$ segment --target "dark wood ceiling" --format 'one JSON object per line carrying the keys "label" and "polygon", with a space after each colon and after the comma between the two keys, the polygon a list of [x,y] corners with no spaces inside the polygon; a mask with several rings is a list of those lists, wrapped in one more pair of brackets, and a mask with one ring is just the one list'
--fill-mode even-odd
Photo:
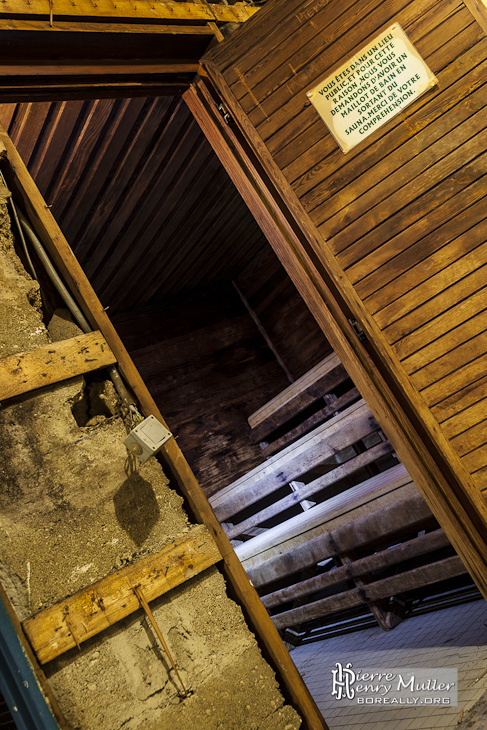
{"label": "dark wood ceiling", "polygon": [[267,244],[254,220],[180,97],[163,96],[151,98],[80,100],[10,104],[0,105],[0,119],[8,131],[100,298],[112,315],[167,301],[229,281]]}

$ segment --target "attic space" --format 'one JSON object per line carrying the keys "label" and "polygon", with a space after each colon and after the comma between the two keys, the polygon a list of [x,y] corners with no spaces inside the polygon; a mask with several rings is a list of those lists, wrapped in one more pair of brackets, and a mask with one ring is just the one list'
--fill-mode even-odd
{"label": "attic space", "polygon": [[[0,107],[0,118],[111,319],[278,629],[289,647],[346,631],[380,626],[387,631],[412,614],[478,598],[479,593],[403,465],[322,332],[181,97],[161,96],[5,104]],[[377,599],[356,594],[364,579],[350,580],[345,564],[364,558],[374,567],[377,553],[380,567],[365,578],[390,580]],[[103,405],[92,398],[97,389],[96,377],[72,410],[82,428],[104,417]],[[45,280],[44,315],[47,323],[62,303]],[[323,560],[315,560],[310,546],[313,539],[322,539]],[[289,560],[297,551],[301,557],[297,568],[289,570]],[[339,552],[328,549],[336,542]]]}
{"label": "attic space", "polygon": [[[329,354],[331,349],[181,98],[159,97],[2,105],[0,113],[2,121],[147,384],[208,497],[261,461],[261,448],[249,440],[246,417]],[[271,341],[283,366],[269,347]]]}

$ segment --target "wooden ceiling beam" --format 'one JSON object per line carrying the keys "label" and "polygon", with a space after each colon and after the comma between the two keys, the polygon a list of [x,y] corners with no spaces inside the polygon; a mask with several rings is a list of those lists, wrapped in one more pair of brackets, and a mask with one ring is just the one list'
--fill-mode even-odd
{"label": "wooden ceiling beam", "polygon": [[142,75],[186,74],[184,73],[195,74],[199,69],[198,63],[190,60],[176,61],[145,62],[141,61],[115,61],[111,60],[106,62],[100,61],[93,63],[67,63],[63,61],[56,63],[49,62],[45,63],[41,62],[20,64],[0,64],[0,75],[1,79],[26,76],[42,82],[47,78],[96,76],[99,80],[112,76],[140,77]]}
{"label": "wooden ceiling beam", "polygon": [[0,31],[5,30],[41,32],[46,31],[50,32],[115,33],[124,33],[178,35],[191,35],[214,36],[213,30],[207,24],[201,25],[173,25],[158,23],[127,23],[121,22],[113,23],[103,20],[96,22],[72,21],[60,21],[54,18],[52,26],[49,20],[36,20],[20,18],[13,19],[2,17],[0,12]]}
{"label": "wooden ceiling beam", "polygon": [[58,17],[69,18],[76,18],[88,17],[93,20],[102,18],[125,19],[145,19],[158,20],[232,22],[243,23],[259,10],[242,2],[230,5],[211,3],[177,2],[170,0],[136,0],[132,2],[128,0],[76,0],[76,4],[70,0],[2,0],[0,16],[46,16],[54,24]]}

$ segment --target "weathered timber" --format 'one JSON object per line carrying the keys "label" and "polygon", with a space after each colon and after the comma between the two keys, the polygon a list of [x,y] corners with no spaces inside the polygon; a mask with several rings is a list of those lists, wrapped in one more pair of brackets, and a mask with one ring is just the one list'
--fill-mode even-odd
{"label": "weathered timber", "polygon": [[291,402],[310,386],[317,382],[321,378],[340,364],[339,360],[335,353],[332,353],[289,386],[283,390],[276,396],[266,403],[248,417],[249,426],[254,429],[261,424],[268,418],[281,408]]}
{"label": "weathered timber", "polygon": [[247,530],[263,522],[306,499],[332,484],[373,462],[378,458],[392,451],[392,446],[388,443],[381,443],[354,457],[343,464],[337,466],[326,474],[298,488],[291,494],[277,501],[226,531],[229,539],[233,539]]}
{"label": "weathered timber", "polygon": [[102,20],[97,22],[69,21],[60,21],[54,17],[52,26],[49,20],[37,20],[4,18],[0,14],[0,30],[30,31],[34,32],[45,31],[50,33],[63,32],[74,32],[91,33],[95,32],[153,34],[184,35],[199,35],[210,36],[214,35],[213,30],[206,23],[202,25],[167,25],[159,23],[115,23]]}
{"label": "weathered timber", "polygon": [[96,331],[24,352],[8,356],[0,360],[0,401],[85,373],[112,365],[116,363],[116,359],[107,342],[100,332]]}
{"label": "weathered timber", "polygon": [[148,602],[153,600],[219,561],[222,557],[207,527],[202,524],[191,529],[188,535],[175,539],[156,554],[148,556],[84,589],[50,608],[23,622],[23,627],[39,660],[43,664],[87,640],[135,611],[139,608],[139,601],[134,592],[134,587],[141,587]]}
{"label": "weathered timber", "polygon": [[[387,631],[392,628],[388,619],[387,602],[381,599],[375,600],[365,600],[367,606],[373,615],[382,630]],[[352,564],[357,558],[357,552],[353,550],[339,556],[334,557],[335,564],[338,568]],[[373,580],[371,576],[367,573],[350,579],[349,583],[357,588],[370,584]]]}
{"label": "weathered timber", "polygon": [[303,421],[300,425],[289,431],[284,435],[261,450],[264,456],[268,457],[284,448],[291,442],[296,440],[318,426],[333,414],[346,408],[361,396],[356,388],[353,388],[324,407],[308,418]]}
{"label": "weathered timber", "polygon": [[308,595],[328,587],[339,584],[347,580],[354,580],[370,572],[392,566],[408,559],[429,553],[449,545],[449,541],[442,530],[438,529],[424,535],[412,539],[393,547],[353,561],[336,569],[263,596],[261,600],[268,609],[288,602],[304,595]]}
{"label": "weathered timber", "polygon": [[[268,408],[266,417],[257,426],[253,426],[249,417],[249,423],[252,428],[251,438],[255,442],[262,441],[270,434],[304,409],[348,379],[348,375],[343,366],[339,363],[327,372],[321,375],[313,382],[308,382],[300,388],[294,388],[292,397],[284,391],[282,399],[273,404],[273,409]],[[329,359],[336,363],[337,357],[332,355]]]}
{"label": "weathered timber", "polygon": [[378,430],[378,425],[365,403],[361,400],[302,438],[215,495],[210,501],[215,512],[220,520],[224,520],[282,486],[298,478],[307,471],[363,437]]}
{"label": "weathered timber", "polygon": [[430,521],[432,517],[431,512],[421,495],[417,494],[412,497],[401,500],[380,510],[359,518],[328,533],[324,533],[293,549],[261,563],[258,567],[248,569],[249,576],[255,586],[262,586],[286,575],[292,574],[327,558],[353,550],[358,545],[372,544],[391,535],[402,533]]}
{"label": "weathered timber", "polygon": [[422,567],[418,568],[366,585],[320,600],[299,608],[284,612],[272,618],[274,625],[280,629],[354,607],[366,602],[374,601],[417,588],[461,575],[467,572],[461,560],[457,555]]}
{"label": "weathered timber", "polygon": [[[197,521],[205,523],[214,537],[223,559],[222,569],[247,619],[277,674],[287,697],[303,718],[305,730],[327,730],[327,725],[272,622],[209,504],[175,439],[171,439],[162,448],[162,457],[166,470],[187,500],[188,506]],[[0,125],[0,139],[4,142],[12,169],[9,179],[31,221],[35,223],[36,231],[92,326],[101,331],[116,357],[121,372],[137,397],[144,415],[153,415],[165,425],[163,417],[104,309],[26,168],[21,158],[4,129]]]}
{"label": "weathered timber", "polygon": [[291,550],[295,544],[302,544],[304,538],[308,533],[308,540],[317,531],[322,535],[325,523],[361,505],[366,504],[389,492],[411,484],[411,479],[401,463],[352,487],[302,513],[290,518],[285,522],[265,530],[253,538],[235,547],[238,556],[246,566],[248,560],[252,559],[252,565],[257,565],[268,558],[262,557],[270,551],[273,555],[277,549],[279,554],[287,550]]}
{"label": "weathered timber", "polygon": [[[53,21],[56,16],[69,17],[91,17],[96,16],[102,18],[147,18],[153,20],[160,19],[217,21],[224,22],[244,22],[259,10],[241,2],[234,5],[212,4],[200,4],[188,2],[176,2],[169,0],[158,0],[157,4],[143,3],[134,5],[127,0],[120,0],[116,3],[101,2],[97,4],[95,14],[93,10],[93,4],[87,0],[81,0],[74,5],[70,0],[56,0],[56,4],[53,10]],[[1,15],[38,15],[42,16],[49,15],[49,7],[41,0],[26,1],[6,0],[2,7]]]}

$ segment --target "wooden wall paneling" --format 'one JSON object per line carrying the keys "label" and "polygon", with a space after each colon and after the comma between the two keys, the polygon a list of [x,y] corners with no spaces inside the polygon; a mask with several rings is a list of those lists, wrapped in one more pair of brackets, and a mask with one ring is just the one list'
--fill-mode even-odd
{"label": "wooden wall paneling", "polygon": [[[179,100],[157,100],[161,107],[154,116],[157,127],[151,125],[150,132],[145,141],[145,146],[141,145],[131,153],[131,177],[123,176],[124,169],[120,168],[120,178],[111,198],[115,203],[116,214],[105,220],[102,231],[97,234],[98,240],[103,239],[103,246],[93,250],[87,269],[98,286],[107,292],[107,297],[121,285],[115,270],[115,276],[109,276],[108,271],[102,269],[101,264],[110,263],[106,252],[109,251],[112,262],[121,257],[134,266],[137,260],[144,260],[142,253],[150,255],[151,227],[156,225],[154,219],[163,213],[165,206],[160,206],[161,196],[168,196],[176,178],[176,152],[186,142],[192,151],[196,142],[190,118],[182,119],[179,126],[175,121],[180,105]],[[124,204],[127,199],[138,201],[135,216],[132,206]],[[141,246],[130,246],[131,236],[137,236]],[[151,115],[156,111],[151,109]]]}
{"label": "wooden wall paneling", "polygon": [[[258,596],[233,550],[174,438],[162,446],[161,457],[170,477],[187,500],[188,506],[197,521],[206,524],[213,536],[223,558],[223,572],[236,599],[241,605],[247,620],[276,671],[285,693],[303,718],[305,730],[329,730]],[[164,420],[106,313],[41,196],[18,153],[5,131],[0,128],[0,139],[6,147],[8,159],[13,168],[8,175],[9,182],[20,198],[42,241],[85,315],[94,328],[101,331],[117,359],[120,371],[137,397],[144,416],[153,415],[165,425]]]}
{"label": "wooden wall paneling", "polygon": [[[485,299],[485,292],[482,288],[467,302],[463,301],[447,312],[453,319],[448,323],[444,321],[449,318],[446,315],[435,319],[434,323],[438,324],[439,330],[437,337],[432,336],[433,323],[427,323],[426,328],[430,333],[429,340],[424,334],[421,326],[421,342],[415,351],[409,356],[402,360],[403,367],[411,377],[420,371],[430,363],[437,361],[450,351],[460,346],[483,331],[487,325],[486,318],[487,303]],[[459,316],[455,310],[460,308],[462,310]]]}
{"label": "wooden wall paneling", "polygon": [[[407,3],[402,0],[395,0],[395,2],[378,4],[375,12],[365,15],[371,3],[362,4],[357,14],[347,19],[348,32],[344,41],[338,26],[338,36],[332,45],[324,47],[322,38],[317,37],[314,43],[302,50],[302,70],[294,76],[292,85],[284,85],[261,102],[248,115],[250,121],[255,127],[265,142],[300,112],[307,103],[306,97],[296,92],[312,86],[343,58],[344,54],[351,55],[377,34],[379,28],[386,27],[396,20],[407,29],[412,20],[419,19],[436,0],[426,2]],[[293,48],[287,47],[285,53],[291,53]],[[311,60],[306,65],[306,57]]]}
{"label": "wooden wall paneling", "polygon": [[11,129],[12,137],[15,141],[14,144],[18,145],[19,151],[23,159],[29,162],[31,157],[38,134],[44,125],[51,106],[51,102],[45,102],[39,105],[26,104],[18,104],[11,122]]}
{"label": "wooden wall paneling", "polygon": [[[73,187],[76,183],[77,177],[81,172],[90,156],[91,151],[97,140],[99,133],[111,110],[113,104],[112,100],[101,99],[85,102],[80,113],[76,137],[70,139],[46,194],[49,202],[55,208],[63,209]],[[68,168],[74,176],[68,176]]]}
{"label": "wooden wall paneling", "polygon": [[[373,229],[381,222],[401,210],[403,206],[419,197],[423,193],[430,190],[447,177],[454,175],[467,163],[476,157],[478,151],[477,142],[485,139],[487,133],[481,120],[482,113],[469,124],[462,125],[421,156],[427,166],[422,172],[415,157],[414,164],[404,165],[404,173],[398,173],[388,179],[389,187],[386,191],[384,185],[378,184],[376,192],[373,188],[367,195],[361,196],[358,201],[347,206],[349,221],[348,227],[343,228],[343,214],[338,212],[325,223],[319,225],[320,232],[328,237],[330,248],[336,255],[358,239],[363,231]],[[341,262],[341,256],[337,255],[337,259]],[[410,178],[405,177],[410,174]]]}
{"label": "wooden wall paneling", "polygon": [[[335,174],[337,161],[336,154],[330,156],[330,164],[315,165],[309,172],[309,161],[300,161],[304,168],[304,172],[301,178],[293,182],[293,188],[308,212],[313,214],[313,218],[318,225],[323,226],[323,232],[331,238],[335,229],[334,218],[344,206],[357,200],[357,206],[349,211],[350,223],[367,209],[367,203],[372,195],[377,203],[384,198],[384,178],[397,185],[401,185],[402,175],[407,180],[408,173],[413,176],[419,153],[429,148],[436,142],[443,157],[448,151],[447,140],[442,139],[446,133],[471,116],[471,109],[467,106],[457,105],[458,97],[450,86],[447,91],[438,96],[442,98],[430,99],[430,119],[434,124],[425,124],[425,116],[418,113],[408,118],[408,124],[397,127],[391,132],[387,145],[369,147],[360,154],[359,159],[344,164],[337,182]],[[416,136],[409,125],[413,126],[420,117],[423,122],[422,135]],[[444,111],[440,119],[435,119],[434,114],[440,103]],[[461,130],[468,140],[468,129]],[[411,170],[402,168],[408,163]],[[336,251],[341,251],[341,247],[336,244]],[[449,115],[444,114],[450,106]],[[392,173],[397,173],[391,178]]]}
{"label": "wooden wall paneling", "polygon": [[[444,185],[438,186],[428,194],[431,204],[423,196],[402,212],[402,218],[409,217],[411,206],[416,209],[416,220],[396,235],[392,230],[392,237],[375,251],[375,268],[373,250],[347,269],[347,274],[361,297],[367,302],[368,309],[374,314],[379,308],[376,303],[380,299],[385,305],[391,301],[396,291],[400,294],[408,290],[402,283],[406,278],[411,259],[409,248],[420,241],[421,245],[416,248],[414,262],[426,261],[437,251],[463,232],[470,222],[474,224],[482,220],[483,197],[486,184],[485,175],[475,180],[475,175],[482,175],[483,167],[487,162],[487,155],[482,155],[463,168],[460,174],[456,176],[456,186],[451,186],[451,177],[447,183],[451,197],[444,203],[441,191]],[[436,208],[431,209],[435,195],[440,204]],[[426,214],[421,217],[420,208],[422,203]],[[394,279],[394,288],[387,287]],[[425,267],[425,278],[429,269]]]}
{"label": "wooden wall paneling", "polygon": [[[321,136],[311,140],[308,150],[304,149],[308,158],[312,155],[312,160],[308,163],[310,167],[318,166],[316,173],[320,172],[319,162],[329,154],[331,166],[341,165],[343,172],[347,175],[347,166],[353,162],[352,170],[356,169],[356,174],[367,169],[378,159],[387,155],[391,148],[390,135],[394,133],[394,146],[406,140],[428,122],[428,118],[423,120],[421,110],[423,106],[432,104],[432,100],[424,97],[415,103],[413,113],[408,109],[397,119],[392,119],[387,126],[380,129],[373,135],[372,142],[367,140],[364,144],[348,153],[346,162],[342,162],[336,146],[330,136],[325,133],[321,121]],[[437,74],[442,73],[446,75],[445,82],[441,84],[440,94],[444,89],[448,90],[451,83],[448,79],[449,75],[462,76],[465,72],[465,64],[459,64],[456,60],[460,51],[466,53],[483,35],[477,24],[471,23],[460,36],[453,34],[453,39],[446,35],[449,41],[440,49],[434,52],[427,43],[425,49],[428,63],[435,68]],[[304,126],[315,125],[313,129],[320,129],[316,125],[319,120],[310,105],[298,105],[292,97],[289,102],[289,112],[287,122],[265,142],[273,155],[277,155],[283,145],[293,142],[293,137],[301,133]],[[306,167],[306,159],[302,164],[297,158],[292,173],[288,179],[304,174]],[[401,124],[401,119],[409,118],[415,112],[418,119],[414,127]],[[458,90],[465,95],[470,93],[470,87]],[[315,148],[311,149],[316,142]]]}
{"label": "wooden wall paneling", "polygon": [[[194,129],[191,125],[177,138],[172,139],[173,129],[170,135],[174,147],[168,147],[167,157],[163,154],[165,145],[155,145],[150,154],[155,166],[159,161],[158,167],[148,179],[139,171],[139,180],[143,187],[137,211],[129,218],[127,213],[123,213],[123,195],[119,198],[120,220],[108,224],[108,246],[112,241],[109,255],[101,251],[98,258],[104,265],[116,262],[119,255],[124,258],[125,264],[133,267],[133,283],[142,287],[140,304],[144,306],[151,297],[153,287],[159,285],[154,273],[153,259],[158,256],[161,266],[170,266],[173,256],[181,255],[181,239],[178,247],[157,245],[159,237],[166,245],[173,235],[181,235],[180,227],[182,223],[176,204],[179,195],[185,194],[185,182],[179,175],[179,163],[175,152],[181,144],[186,143],[195,158],[195,169],[200,170],[203,164],[201,153],[201,140],[198,139]],[[107,299],[113,301],[113,306],[122,310],[132,308],[134,298],[138,296],[137,291],[121,296],[120,285],[123,280],[123,272],[117,277],[108,275],[112,267],[108,266],[102,271],[94,262],[91,268],[94,284],[105,290]],[[210,163],[202,173],[203,179],[209,180],[216,167]],[[139,246],[133,246],[134,237],[141,242]],[[161,158],[167,164],[161,165]]]}
{"label": "wooden wall paneling", "polygon": [[[143,134],[155,135],[165,116],[170,100],[165,98],[161,99],[151,98],[145,102],[141,120],[136,122],[121,156],[117,160],[116,167],[105,191],[105,195],[110,203],[119,200],[127,184],[128,180],[133,174],[139,159],[144,156],[145,143]],[[111,211],[111,206],[102,209],[95,205],[88,220],[84,221],[78,237],[75,242],[78,255],[81,261],[85,261],[91,252],[90,250],[96,242],[100,231],[106,224],[108,215],[105,210]]]}
{"label": "wooden wall paneling", "polygon": [[[386,290],[386,304],[378,303],[374,315],[376,321],[383,330],[388,332],[391,343],[397,340],[396,331],[399,326],[402,337],[415,329],[415,323],[421,325],[427,323],[431,317],[430,313],[439,309],[439,313],[445,311],[444,301],[435,302],[436,297],[440,298],[451,285],[455,289],[463,283],[462,290],[458,295],[460,300],[464,298],[465,287],[476,286],[479,278],[474,275],[486,264],[485,238],[487,230],[487,220],[482,220],[477,226],[470,215],[467,222],[474,224],[462,235],[440,249],[437,253],[413,266],[402,276],[398,286],[398,294],[395,300],[391,289],[396,287],[396,279]],[[414,248],[410,253],[413,264],[416,252]],[[451,307],[458,300],[453,293]],[[472,284],[466,282],[474,274]],[[420,310],[416,315],[412,316],[415,308]],[[401,285],[404,285],[405,292],[401,293]],[[436,296],[430,296],[434,290]]]}
{"label": "wooden wall paneling", "polygon": [[[64,149],[67,139],[66,134],[59,136],[58,131],[62,120],[66,118],[65,114],[67,102],[55,102],[52,104],[43,129],[40,141],[38,140],[35,151],[29,162],[29,170],[34,179],[38,179],[38,175],[41,165],[45,172],[47,166],[46,163],[51,156],[48,151]],[[38,185],[43,186],[43,181],[39,180]],[[49,149],[55,137],[53,148]]]}
{"label": "wooden wall paneling", "polygon": [[[78,194],[83,196],[87,208],[92,208],[98,197],[105,187],[113,166],[121,154],[122,145],[126,143],[126,138],[122,138],[120,133],[122,120],[129,136],[146,102],[143,98],[133,98],[135,99],[116,100],[113,108],[114,112],[99,147],[98,154],[84,170],[82,176],[78,181]],[[80,229],[85,223],[81,212],[85,206],[77,206],[68,203],[65,209],[58,212],[58,219],[68,239],[73,241],[78,238]],[[39,185],[41,192],[45,189]],[[70,102],[71,107],[75,102]]]}
{"label": "wooden wall paneling", "polygon": [[[444,525],[448,531],[457,551],[463,556],[480,585],[484,585],[486,549],[486,513],[485,506],[474,484],[416,389],[407,379],[393,351],[386,344],[378,326],[364,307],[358,295],[348,282],[310,220],[306,216],[298,201],[271,157],[263,136],[268,134],[269,124],[263,121],[259,128],[260,136],[235,99],[218,65],[213,63],[211,51],[203,62],[204,68],[227,105],[237,123],[239,132],[248,143],[275,187],[274,192],[277,208],[281,203],[293,218],[309,244],[298,246],[300,264],[296,267],[297,259],[293,259],[292,247],[282,247],[280,251],[283,260],[293,272],[295,280],[300,279],[299,268],[305,259],[308,273],[313,271],[313,283],[306,281],[306,273],[301,281],[301,292],[323,326],[326,315],[323,309],[323,299],[331,303],[334,295],[343,300],[339,306],[354,313],[367,333],[370,344],[365,346],[371,357],[375,349],[381,367],[396,396],[400,399],[421,435],[419,442],[412,435],[413,448],[421,452],[425,471],[420,475],[417,470],[418,462],[410,461],[406,453],[401,454],[404,436],[396,440],[394,432],[387,429],[387,407],[383,413],[386,419],[382,421],[377,410],[377,393],[355,368],[353,360],[356,356],[363,366],[365,362],[360,351],[355,349],[346,335],[346,324],[342,325],[341,332],[334,331],[328,319],[327,335],[351,374],[362,393],[369,392],[369,403],[397,451],[411,472],[415,471],[414,478]],[[284,104],[271,119],[274,131],[282,126],[303,103],[303,97],[295,90],[287,92],[292,101],[280,100]],[[458,78],[469,76],[469,68],[475,78],[475,68],[481,61],[481,49],[483,44],[481,40],[470,54],[470,66],[466,66],[452,55],[450,69]],[[411,13],[417,12],[417,18],[435,6],[421,3],[411,3]],[[423,481],[426,471],[432,476],[435,472],[436,487],[432,488]],[[436,463],[442,463],[443,474],[441,478],[430,458],[436,452]],[[427,105],[429,99],[426,94],[413,109]],[[300,80],[303,92],[309,80],[306,74]],[[465,86],[460,98],[467,96],[471,89],[469,85]],[[459,513],[467,507],[454,528],[452,523]],[[467,55],[461,41],[461,32],[458,44],[461,54]],[[404,126],[403,119],[399,118],[390,127]],[[247,154],[246,164],[255,175],[255,163],[249,163]],[[355,353],[349,360],[346,352],[348,344]],[[469,542],[470,558],[465,555],[465,542]],[[357,238],[366,230],[362,221],[360,232],[357,226]],[[386,128],[377,138],[383,139],[390,130]],[[416,129],[417,134],[425,124],[423,118]],[[341,316],[335,308],[335,323],[340,321]],[[338,150],[336,154],[337,161],[343,161],[343,156]],[[326,293],[326,285],[331,285],[333,294]],[[237,147],[239,155],[246,159],[241,147]],[[221,66],[224,49],[219,48]],[[401,21],[401,12],[393,19]],[[481,85],[480,80],[474,83],[475,88]],[[264,48],[262,43],[259,50],[264,54]],[[326,63],[329,68],[330,59],[326,58]],[[369,145],[375,141],[372,135]],[[452,165],[451,170],[460,168]],[[434,116],[440,116],[439,110]],[[375,379],[369,370],[369,376]]]}

